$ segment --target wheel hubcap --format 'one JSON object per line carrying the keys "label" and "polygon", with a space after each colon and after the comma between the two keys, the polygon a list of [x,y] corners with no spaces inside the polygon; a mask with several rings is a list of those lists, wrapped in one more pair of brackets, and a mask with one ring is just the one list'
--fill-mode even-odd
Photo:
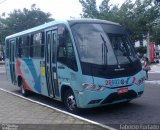
{"label": "wheel hubcap", "polygon": [[76,104],[75,99],[73,95],[69,95],[67,99],[67,104],[70,110],[72,110],[76,108]]}

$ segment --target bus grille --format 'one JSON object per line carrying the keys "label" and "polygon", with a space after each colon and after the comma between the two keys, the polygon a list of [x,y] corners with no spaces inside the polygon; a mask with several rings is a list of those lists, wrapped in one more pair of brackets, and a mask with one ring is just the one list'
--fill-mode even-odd
{"label": "bus grille", "polygon": [[126,99],[132,99],[137,97],[137,93],[135,91],[131,90],[130,90],[126,93],[121,94],[115,93],[110,94],[105,100],[102,100],[104,101],[100,104],[103,104],[112,103],[112,102],[121,100]]}

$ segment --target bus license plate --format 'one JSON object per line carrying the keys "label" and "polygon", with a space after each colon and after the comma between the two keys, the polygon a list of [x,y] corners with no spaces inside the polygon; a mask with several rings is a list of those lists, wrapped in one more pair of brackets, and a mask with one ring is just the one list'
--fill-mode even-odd
{"label": "bus license plate", "polygon": [[118,94],[120,94],[128,92],[128,88],[121,88],[117,89]]}

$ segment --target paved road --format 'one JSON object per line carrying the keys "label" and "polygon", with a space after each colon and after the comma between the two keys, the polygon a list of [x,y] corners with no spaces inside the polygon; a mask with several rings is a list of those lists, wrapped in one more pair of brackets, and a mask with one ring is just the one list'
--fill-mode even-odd
{"label": "paved road", "polygon": [[149,73],[149,78],[148,79],[149,81],[153,81],[157,80],[160,81],[160,73]]}
{"label": "paved road", "polygon": [[157,65],[152,65],[151,67],[151,71],[149,71],[149,81],[153,81],[158,80],[160,81],[160,64],[155,64]]}
{"label": "paved road", "polygon": [[[139,98],[134,100],[130,103],[126,105],[120,105],[104,107],[97,108],[91,109],[82,110],[82,111],[79,115],[88,119],[107,125],[111,126],[115,128],[119,129],[119,124],[142,124],[151,123],[153,124],[160,123],[160,85],[151,84],[147,83],[146,86],[145,91],[142,97]],[[31,95],[29,98],[58,108],[62,110],[65,110],[63,104],[52,100],[42,96],[38,95]],[[15,93],[20,94],[20,92],[19,88],[12,85],[7,82],[6,79],[5,75],[0,74],[0,88],[6,89]]]}
{"label": "paved road", "polygon": [[0,65],[0,74],[1,74],[5,73],[5,69],[4,65]]}

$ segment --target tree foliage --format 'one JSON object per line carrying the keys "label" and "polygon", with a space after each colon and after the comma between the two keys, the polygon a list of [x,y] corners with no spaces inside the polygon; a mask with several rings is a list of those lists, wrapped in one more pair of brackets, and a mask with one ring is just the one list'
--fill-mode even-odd
{"label": "tree foliage", "polygon": [[[16,9],[8,15],[9,16],[5,18],[3,17],[0,18],[0,44],[4,44],[4,40],[7,35],[10,35],[27,29],[43,24],[52,20],[54,20],[50,18],[51,14],[50,13],[46,13],[42,11],[38,8],[37,9],[35,4],[34,3],[31,7],[31,9],[27,9],[25,8],[22,10],[16,10]],[[5,15],[4,13],[3,16]]]}
{"label": "tree foliage", "polygon": [[79,0],[83,7],[83,14],[81,14],[82,17],[89,18],[94,18],[99,16],[99,13],[96,6],[96,0],[89,0],[83,1],[85,0]]}
{"label": "tree foliage", "polygon": [[117,5],[112,5],[110,4],[110,0],[103,0],[99,7],[96,6],[96,0],[79,0],[82,5],[83,9],[83,14],[81,14],[82,17],[89,18],[95,18],[107,20],[120,23],[122,25],[126,27],[132,34],[133,38],[135,41],[143,39],[145,37],[146,37],[147,32],[151,32],[150,33],[152,37],[151,38],[156,41],[156,43],[160,42],[160,30],[159,32],[160,26],[160,1],[158,0],[137,0],[134,2],[131,1],[133,0],[126,0],[121,6]]}
{"label": "tree foliage", "polygon": [[136,51],[140,54],[146,54],[147,52],[147,47],[145,46],[138,46],[140,47],[136,47]]}

